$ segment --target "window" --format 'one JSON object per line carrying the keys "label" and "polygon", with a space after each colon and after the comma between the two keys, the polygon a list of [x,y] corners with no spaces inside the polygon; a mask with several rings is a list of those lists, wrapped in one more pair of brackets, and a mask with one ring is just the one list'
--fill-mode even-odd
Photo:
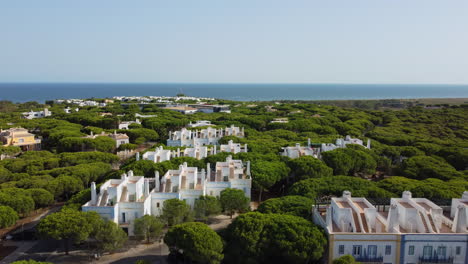
{"label": "window", "polygon": [[339,254],[344,254],[344,245],[339,245]]}
{"label": "window", "polygon": [[391,255],[391,245],[386,245],[385,248],[385,255]]}
{"label": "window", "polygon": [[371,258],[373,258],[377,257],[377,246],[375,245],[369,245],[368,248],[368,256]]}
{"label": "window", "polygon": [[460,255],[461,253],[461,248],[462,247],[458,246],[456,248],[456,255]]}
{"label": "window", "polygon": [[359,246],[354,245],[353,248],[353,255],[356,256],[360,256],[361,254],[362,248],[363,247],[359,245]]}
{"label": "window", "polygon": [[423,258],[430,258],[432,255],[432,246],[424,246],[423,251]]}
{"label": "window", "polygon": [[126,223],[126,217],[125,213],[122,213],[122,222],[125,223]]}
{"label": "window", "polygon": [[23,137],[22,139],[21,137],[19,140],[19,143],[23,143],[24,141]]}
{"label": "window", "polygon": [[138,212],[135,212],[134,215],[135,215],[135,219],[139,218],[138,217]]}
{"label": "window", "polygon": [[409,246],[408,253],[408,255],[414,255],[414,246]]}
{"label": "window", "polygon": [[160,203],[159,202],[156,204],[157,208],[161,207],[160,206]]}
{"label": "window", "polygon": [[437,254],[439,258],[440,257],[445,258],[446,256],[446,247],[444,246],[439,246],[437,250]]}
{"label": "window", "polygon": [[213,191],[210,191],[210,196],[213,196]]}

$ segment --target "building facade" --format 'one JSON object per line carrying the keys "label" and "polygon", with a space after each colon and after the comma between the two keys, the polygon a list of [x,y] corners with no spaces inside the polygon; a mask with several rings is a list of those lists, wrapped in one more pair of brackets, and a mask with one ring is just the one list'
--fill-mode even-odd
{"label": "building facade", "polygon": [[161,214],[164,202],[169,199],[178,199],[183,200],[193,208],[196,199],[203,195],[219,196],[222,190],[229,188],[241,189],[247,197],[251,197],[251,187],[250,162],[243,163],[241,160],[234,160],[229,156],[225,162],[217,162],[213,168],[209,163],[206,168],[188,167],[187,163],[181,164],[177,170],[168,170],[164,176],[160,178],[157,171],[154,179],[145,178],[142,176],[134,176],[132,170],[122,175],[121,179],[110,179],[101,186],[98,194],[94,183],[92,183],[91,190],[91,200],[82,206],[82,211],[95,211],[104,218],[115,222],[127,230],[129,235],[133,235],[133,224],[135,219],[147,214],[157,216]]}
{"label": "building facade", "polygon": [[8,146],[15,146],[20,147],[23,151],[34,150],[41,150],[41,139],[36,139],[34,134],[28,132],[28,130],[23,128],[11,128],[6,130],[0,130],[0,139],[3,145]]}
{"label": "building facade", "polygon": [[351,192],[345,191],[342,197],[331,199],[331,204],[324,207],[318,205],[314,206],[313,213],[314,222],[324,228],[329,238],[329,263],[344,255],[353,255],[358,262],[365,263],[398,264],[427,264],[431,263],[462,264],[468,263],[468,239],[467,226],[468,192],[464,193],[462,199],[453,199],[450,212],[444,213],[443,209],[426,198],[413,198],[410,192],[405,191],[401,198],[392,198],[387,210],[379,210],[365,198],[359,198],[351,197]]}
{"label": "building facade", "polygon": [[235,127],[234,125],[229,126],[231,127],[221,128],[221,129],[209,127],[203,129],[197,130],[188,130],[185,128],[183,128],[179,131],[169,132],[169,138],[167,141],[167,146],[186,146],[191,147],[199,145],[201,146],[210,145],[218,145],[219,139],[225,136],[231,136],[244,137],[244,128]]}
{"label": "building facade", "polygon": [[42,118],[47,117],[52,115],[52,112],[50,111],[46,108],[43,109],[45,110],[39,111],[34,111],[26,112],[22,113],[23,117],[23,118],[27,119],[31,119]]}
{"label": "building facade", "polygon": [[309,137],[307,146],[302,146],[298,143],[294,146],[286,147],[282,148],[282,152],[281,155],[286,156],[290,158],[297,158],[303,156],[312,156],[316,158],[320,158],[320,154],[323,152],[330,151],[340,148],[345,148],[349,144],[356,144],[364,147],[370,150],[371,144],[369,139],[366,145],[364,145],[362,140],[355,138],[351,138],[348,134],[345,138],[337,139],[335,144],[329,143],[316,144],[312,144]]}

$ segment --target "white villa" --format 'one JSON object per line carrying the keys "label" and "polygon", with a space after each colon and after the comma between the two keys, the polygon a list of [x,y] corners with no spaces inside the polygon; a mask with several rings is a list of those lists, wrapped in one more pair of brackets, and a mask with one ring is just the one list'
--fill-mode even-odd
{"label": "white villa", "polygon": [[323,227],[328,234],[329,242],[328,263],[344,255],[353,255],[357,261],[362,263],[403,264],[421,263],[464,264],[468,263],[468,234],[467,230],[468,220],[468,192],[464,192],[462,199],[453,199],[450,214],[444,214],[444,209],[425,198],[412,198],[411,192],[405,191],[401,198],[392,198],[388,210],[379,210],[365,198],[359,198],[351,197],[351,192],[345,191],[341,198],[331,198],[331,204],[326,206],[316,205],[313,209],[313,219],[315,223]]}
{"label": "white villa", "polygon": [[319,146],[313,146],[309,137],[307,146],[302,146],[298,143],[294,146],[285,147],[281,149],[283,150],[282,155],[291,158],[297,158],[303,156],[312,156],[316,158],[320,158],[320,153],[334,150],[340,148],[346,148],[346,145],[351,144],[357,144],[362,146],[370,150],[371,144],[370,139],[367,140],[367,144],[365,147],[362,140],[356,138],[352,138],[348,135],[343,139],[337,139],[336,144],[328,143],[323,143]]}
{"label": "white villa", "polygon": [[[235,154],[242,152],[246,152],[248,151],[247,146],[247,144],[244,144],[243,148],[240,143],[233,143],[233,141],[229,139],[228,144],[221,144],[220,147],[220,152],[229,152]],[[216,149],[216,146],[215,147]]]}
{"label": "white villa", "polygon": [[210,127],[199,130],[187,130],[186,128],[182,128],[182,130],[173,132],[169,132],[169,138],[167,141],[167,146],[187,146],[192,147],[198,145],[204,146],[205,145],[217,145],[219,139],[225,136],[231,136],[244,137],[244,128],[235,127],[233,124],[229,127],[219,129]]}
{"label": "white villa", "polygon": [[141,124],[140,120],[138,118],[134,121],[124,121],[119,123],[118,128],[119,129],[127,129],[127,130],[129,129],[129,125],[134,124]]}
{"label": "white villa", "polygon": [[193,124],[191,120],[190,122],[187,126],[187,127],[192,128],[196,127],[213,126],[213,124],[211,124],[211,121],[205,120],[199,120],[194,123]]}
{"label": "white villa", "polygon": [[79,110],[79,108],[73,108],[75,109],[68,107],[66,108],[64,108],[64,112],[68,114],[75,112],[78,112]]}
{"label": "white villa", "polygon": [[86,138],[95,139],[96,137],[103,136],[107,136],[111,138],[116,141],[116,146],[114,147],[118,148],[120,145],[129,143],[129,137],[125,134],[121,133],[117,133],[115,130],[114,133],[105,133],[104,131],[100,134],[94,134],[92,131],[90,135],[83,137]]}
{"label": "white villa", "polygon": [[24,112],[22,113],[23,117],[23,118],[27,119],[31,119],[47,117],[52,115],[52,112],[50,111],[46,108],[43,109],[45,110],[40,111],[36,111]]}
{"label": "white villa", "polygon": [[[218,150],[217,146],[215,145],[211,147],[205,146],[195,145],[197,146],[181,149],[177,148],[177,150],[169,150],[163,149],[163,146],[158,147],[153,151],[148,151],[142,155],[143,160],[150,160],[156,163],[165,161],[170,160],[177,157],[190,157],[195,158],[199,160],[203,159],[211,155],[217,154]],[[247,144],[241,147],[241,144],[235,143],[231,140],[226,144],[220,145],[219,152],[229,152],[235,154],[241,152],[247,152]]]}
{"label": "white villa", "polygon": [[164,201],[174,198],[186,201],[193,208],[196,199],[203,195],[219,196],[221,191],[227,188],[235,188],[244,191],[245,195],[250,198],[251,187],[250,164],[248,161],[245,165],[241,160],[234,160],[229,156],[225,162],[217,162],[214,168],[207,164],[206,171],[204,168],[200,170],[195,167],[188,167],[186,163],[182,164],[177,170],[170,170],[160,179],[157,171],[154,179],[146,179],[142,176],[134,176],[132,170],[122,175],[122,179],[110,179],[101,186],[97,195],[95,183],[91,184],[91,200],[82,206],[82,211],[95,211],[104,218],[115,222],[128,231],[129,235],[133,235],[133,224],[134,220],[146,214],[155,215],[160,215]]}

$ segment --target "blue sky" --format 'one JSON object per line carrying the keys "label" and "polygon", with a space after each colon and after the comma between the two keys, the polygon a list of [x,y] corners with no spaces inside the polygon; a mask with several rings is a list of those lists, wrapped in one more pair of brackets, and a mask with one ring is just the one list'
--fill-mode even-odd
{"label": "blue sky", "polygon": [[0,1],[0,82],[164,82],[309,83],[451,83],[468,84],[468,1],[464,0],[262,0],[237,0],[233,1],[211,0],[137,0],[83,0],[75,1],[53,0],[28,1],[18,0]]}

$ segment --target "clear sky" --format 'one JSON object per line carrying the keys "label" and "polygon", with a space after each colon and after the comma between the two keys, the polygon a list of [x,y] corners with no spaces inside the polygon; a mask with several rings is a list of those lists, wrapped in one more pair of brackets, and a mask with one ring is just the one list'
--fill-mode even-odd
{"label": "clear sky", "polygon": [[73,0],[0,0],[0,82],[156,82],[317,83],[468,83],[468,0],[205,0]]}

